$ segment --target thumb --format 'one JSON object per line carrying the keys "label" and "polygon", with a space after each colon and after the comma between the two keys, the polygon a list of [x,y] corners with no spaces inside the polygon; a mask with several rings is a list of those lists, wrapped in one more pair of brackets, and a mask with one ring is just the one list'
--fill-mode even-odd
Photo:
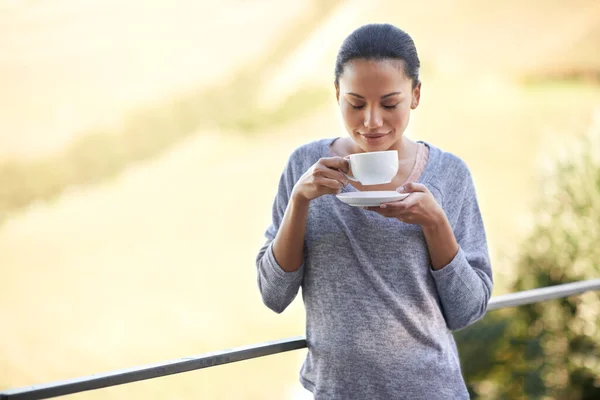
{"label": "thumb", "polygon": [[400,193],[406,193],[411,191],[411,186],[410,188],[411,183],[405,183],[405,184],[397,188],[396,191]]}
{"label": "thumb", "polygon": [[418,192],[426,192],[428,191],[425,185],[417,183],[411,182],[410,183],[406,183],[403,185],[397,188],[396,190],[401,193]]}

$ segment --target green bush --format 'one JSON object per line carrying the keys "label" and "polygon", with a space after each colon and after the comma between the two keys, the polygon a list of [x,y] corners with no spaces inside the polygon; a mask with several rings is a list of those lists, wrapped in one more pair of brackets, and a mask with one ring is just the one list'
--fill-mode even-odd
{"label": "green bush", "polygon": [[[521,399],[600,399],[600,297],[598,291],[585,294],[491,313],[479,323],[456,335],[466,380],[469,384],[473,398]],[[517,276],[512,291],[519,291],[600,277],[600,114],[597,121],[587,135],[577,141],[554,166],[542,180],[539,203],[535,209],[535,222],[531,233],[521,246],[516,263]]]}

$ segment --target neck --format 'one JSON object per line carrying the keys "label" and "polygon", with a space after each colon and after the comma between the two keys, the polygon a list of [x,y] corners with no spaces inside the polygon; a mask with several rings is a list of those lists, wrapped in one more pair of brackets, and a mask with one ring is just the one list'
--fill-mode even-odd
{"label": "neck", "polygon": [[388,150],[398,150],[398,155],[400,160],[406,159],[410,159],[414,158],[414,154],[416,153],[417,143],[411,140],[403,135],[401,139]]}

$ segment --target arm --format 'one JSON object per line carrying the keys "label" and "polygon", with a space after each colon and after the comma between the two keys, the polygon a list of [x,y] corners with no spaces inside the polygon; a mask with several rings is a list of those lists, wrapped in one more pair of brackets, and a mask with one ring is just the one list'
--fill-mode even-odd
{"label": "arm", "polygon": [[445,213],[434,225],[422,228],[430,251],[432,264],[432,273],[438,292],[448,327],[452,330],[457,330],[467,327],[483,317],[487,310],[493,287],[492,271],[488,251],[485,231],[472,179],[469,173],[466,179],[463,201],[456,222],[456,227],[453,231]]}
{"label": "arm", "polygon": [[[278,192],[273,205],[271,226],[267,229],[266,236],[267,240],[260,250],[256,260],[258,285],[264,304],[275,312],[280,313],[293,301],[297,294],[303,278],[303,255],[304,235],[308,210],[308,205],[304,207],[288,200],[292,192],[293,180],[289,163],[280,180]],[[281,251],[285,246],[289,251]],[[278,260],[282,261],[281,265]]]}
{"label": "arm", "polygon": [[446,215],[440,207],[440,211],[431,225],[422,225],[422,230],[424,234],[429,252],[430,257],[433,270],[439,270],[445,267],[455,257],[459,250],[459,246]]}
{"label": "arm", "polygon": [[423,184],[409,183],[400,190],[411,194],[404,200],[369,208],[384,216],[397,218],[403,222],[420,225],[424,234],[430,256],[432,268],[431,272],[434,279],[447,325],[452,330],[462,329],[482,318],[486,311],[493,287],[492,272],[488,252],[485,232],[470,172],[466,169],[458,172],[464,174],[463,185],[452,196],[462,199],[453,215],[457,216],[454,231],[448,218],[429,190]]}
{"label": "arm", "polygon": [[280,267],[287,272],[292,272],[296,271],[301,267],[303,260],[303,246],[309,207],[309,203],[298,198],[292,197],[284,215],[282,223],[274,240],[273,245],[273,252],[276,260],[279,260]]}
{"label": "arm", "polygon": [[338,157],[321,159],[316,163],[295,182],[292,171],[293,159],[291,158],[280,180],[278,193],[273,206],[273,221],[266,233],[267,241],[259,252],[256,263],[258,271],[258,284],[264,303],[275,312],[280,313],[293,301],[302,282],[304,271],[304,239],[310,201],[322,195],[338,193],[347,182],[341,170],[348,171],[347,161]]}

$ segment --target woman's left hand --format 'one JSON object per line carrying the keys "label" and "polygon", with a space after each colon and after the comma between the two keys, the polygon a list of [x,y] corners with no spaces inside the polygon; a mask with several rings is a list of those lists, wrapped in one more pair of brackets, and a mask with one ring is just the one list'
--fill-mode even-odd
{"label": "woman's left hand", "polygon": [[385,217],[396,218],[401,221],[410,224],[416,224],[425,227],[434,226],[445,216],[444,212],[431,193],[425,185],[416,183],[408,183],[397,190],[401,193],[410,193],[407,197],[399,201],[386,203],[381,204],[379,207],[364,207],[368,210],[374,211]]}

